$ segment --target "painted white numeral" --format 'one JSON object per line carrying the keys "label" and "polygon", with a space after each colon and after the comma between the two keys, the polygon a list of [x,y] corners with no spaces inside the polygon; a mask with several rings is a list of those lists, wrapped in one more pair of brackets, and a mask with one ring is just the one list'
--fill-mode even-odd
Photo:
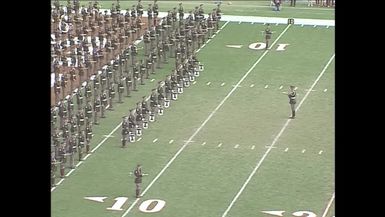
{"label": "painted white numeral", "polygon": [[162,200],[158,199],[149,199],[151,200],[147,200],[141,203],[140,207],[139,205],[139,210],[142,212],[149,213],[153,213],[158,212],[164,207],[166,202]]}
{"label": "painted white numeral", "polygon": [[115,199],[116,202],[112,205],[114,206],[107,208],[109,210],[115,210],[120,211],[124,209],[121,208],[128,199],[127,197],[118,197],[116,198]]}
{"label": "painted white numeral", "polygon": [[266,48],[266,43],[260,42],[256,42],[258,43],[253,43],[249,45],[249,48],[255,50],[261,50]]}
{"label": "painted white numeral", "polygon": [[[266,43],[262,42],[255,42],[257,43],[253,43],[249,45],[249,48],[255,50],[262,50],[266,48]],[[278,46],[276,50],[277,51],[282,51],[286,50],[286,47],[290,44],[280,44],[276,45]]]}
{"label": "painted white numeral", "polygon": [[[297,211],[293,213],[292,212],[292,216],[301,217],[317,217],[315,213],[308,211]],[[286,211],[262,211],[260,212],[276,216],[283,216],[283,213]]]}
{"label": "painted white numeral", "polygon": [[312,212],[306,211],[299,211],[292,213],[293,216],[300,217],[316,217],[316,214]]}
{"label": "painted white numeral", "polygon": [[284,51],[287,45],[290,45],[288,44],[278,44],[278,46],[276,50],[277,51]]}

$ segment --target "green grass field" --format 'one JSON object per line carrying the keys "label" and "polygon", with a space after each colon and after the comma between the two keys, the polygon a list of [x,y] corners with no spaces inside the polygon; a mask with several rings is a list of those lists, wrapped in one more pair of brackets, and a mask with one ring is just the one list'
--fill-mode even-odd
{"label": "green grass field", "polygon": [[[334,168],[334,113],[335,99],[334,40],[335,28],[292,25],[274,25],[270,27],[274,32],[271,42],[275,44],[267,51],[249,49],[250,44],[261,40],[261,31],[266,28],[261,24],[230,22],[198,53],[199,60],[204,63],[205,69],[192,85],[182,93],[160,117],[145,130],[140,141],[128,144],[128,148],[121,148],[121,128],[117,128],[123,116],[145,95],[149,95],[153,87],[169,73],[173,65],[173,60],[153,77],[155,81],[149,81],[123,103],[114,105],[115,110],[106,114],[107,118],[101,120],[101,124],[93,127],[94,137],[91,142],[91,149],[98,147],[79,167],[51,192],[51,217],[114,217],[137,216],[176,217],[266,217],[273,216],[330,217],[334,216]],[[142,179],[143,197],[137,200],[135,195],[134,177],[130,175],[137,163],[142,163],[144,172],[150,174]],[[297,118],[289,121],[290,109],[287,96],[281,92],[287,91],[289,85],[297,85]],[[159,212],[145,213],[139,210],[139,205],[148,200],[161,200],[167,202]],[[106,197],[103,202],[88,201],[83,197]],[[284,51],[277,51],[278,44],[288,44]],[[230,48],[225,45],[242,45],[242,48]],[[326,16],[322,19],[333,19],[334,13]],[[282,211],[269,214],[262,211]],[[114,206],[122,210],[108,210]]]}

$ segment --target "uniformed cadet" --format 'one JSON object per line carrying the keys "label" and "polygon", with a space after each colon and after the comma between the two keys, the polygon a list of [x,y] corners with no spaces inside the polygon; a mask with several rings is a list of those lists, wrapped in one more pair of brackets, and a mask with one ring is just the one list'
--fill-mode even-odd
{"label": "uniformed cadet", "polygon": [[51,127],[52,131],[54,129],[57,122],[57,113],[56,109],[57,110],[55,106],[51,108]]}
{"label": "uniformed cadet", "polygon": [[86,124],[86,126],[89,121],[90,123],[93,115],[93,110],[91,102],[88,102],[85,108]]}
{"label": "uniformed cadet", "polygon": [[92,131],[92,125],[93,124],[89,123],[86,128],[86,153],[89,153],[90,145],[89,145],[91,140],[93,136]]}
{"label": "uniformed cadet", "polygon": [[51,162],[51,187],[55,187],[56,185],[55,181],[56,175],[55,176],[56,169],[56,165],[54,163],[56,162]]}
{"label": "uniformed cadet", "polygon": [[67,78],[67,74],[66,74],[62,76],[61,81],[62,96],[63,100],[65,96],[65,92],[68,80]]}
{"label": "uniformed cadet", "polygon": [[79,161],[80,161],[84,160],[82,159],[83,157],[83,149],[85,145],[85,134],[83,129],[78,136],[78,151]]}
{"label": "uniformed cadet", "polygon": [[108,99],[106,91],[103,91],[102,95],[101,96],[101,118],[105,118],[105,111],[108,104]]}
{"label": "uniformed cadet", "polygon": [[154,49],[152,50],[150,56],[151,54],[152,63],[151,68],[152,66],[152,72],[150,73],[154,74],[155,72],[155,63],[159,62],[158,61],[157,53],[157,49],[156,48],[152,48]]}
{"label": "uniformed cadet", "polygon": [[114,70],[112,64],[111,66],[111,62],[108,62],[107,69],[106,68],[107,76],[107,87],[110,83],[111,84],[113,78]]}
{"label": "uniformed cadet", "polygon": [[73,110],[74,112],[74,105],[72,96],[71,94],[67,101],[68,111],[68,117],[71,117],[72,115]]}
{"label": "uniformed cadet", "polygon": [[58,112],[60,119],[60,127],[62,127],[66,118],[67,118],[67,107],[65,101],[61,101],[60,105],[59,106],[59,114]]}
{"label": "uniformed cadet", "polygon": [[156,23],[157,19],[156,19],[159,13],[159,8],[157,2],[157,0],[154,0],[153,7],[152,9],[154,14],[154,25],[156,25]]}
{"label": "uniformed cadet", "polygon": [[132,59],[131,64],[134,65],[136,57],[138,53],[137,52],[137,48],[135,44],[132,44],[131,47],[131,61]]}
{"label": "uniformed cadet", "polygon": [[110,83],[109,94],[109,108],[107,109],[112,110],[113,110],[113,103],[112,103],[115,96],[115,85],[114,83]]}
{"label": "uniformed cadet", "polygon": [[266,46],[265,50],[269,49],[269,41],[271,38],[272,33],[270,29],[269,24],[267,24],[267,26],[264,32],[265,34]]}
{"label": "uniformed cadet", "polygon": [[85,93],[86,101],[89,101],[91,99],[92,93],[92,89],[90,84],[89,83],[88,81],[85,87]]}
{"label": "uniformed cadet", "polygon": [[94,89],[94,90],[95,95],[98,90],[100,86],[100,76],[96,73],[93,75],[95,76],[93,81]]}
{"label": "uniformed cadet", "polygon": [[290,88],[288,94],[289,99],[289,103],[291,107],[292,116],[289,118],[294,119],[295,117],[295,111],[296,97],[296,93],[295,86],[290,86]]}
{"label": "uniformed cadet", "polygon": [[137,12],[138,16],[138,17],[142,17],[143,13],[143,5],[141,4],[141,0],[138,0],[138,3],[136,7]]}
{"label": "uniformed cadet", "polygon": [[104,91],[107,84],[107,74],[106,70],[102,70],[102,73],[100,74],[101,80],[101,91]]}
{"label": "uniformed cadet", "polygon": [[141,106],[141,105],[138,101],[137,106],[135,112],[136,116],[135,117],[136,125],[137,125],[136,127],[141,129],[143,125],[143,116]]}
{"label": "uniformed cadet", "polygon": [[96,93],[95,97],[96,97],[94,101],[94,124],[97,125],[99,124],[98,119],[98,114],[101,110],[101,102],[100,98]]}
{"label": "uniformed cadet", "polygon": [[146,74],[146,79],[149,79],[149,71],[152,67],[152,61],[151,54],[148,55],[144,57],[147,59],[145,60]]}
{"label": "uniformed cadet", "polygon": [[73,90],[73,84],[76,80],[77,79],[76,72],[75,68],[73,66],[70,71],[70,81],[71,79],[70,89]]}
{"label": "uniformed cadet", "polygon": [[84,111],[78,111],[78,114],[76,115],[77,119],[77,125],[79,126],[78,128],[80,129],[78,129],[80,132],[81,127],[84,126],[85,120],[85,116],[83,112]]}
{"label": "uniformed cadet", "polygon": [[182,2],[180,2],[179,5],[179,10],[178,8],[179,16],[179,21],[182,21],[184,17],[184,10],[182,4]]}
{"label": "uniformed cadet", "polygon": [[59,101],[60,96],[59,95],[61,91],[61,87],[59,82],[57,81],[56,80],[54,84],[55,92],[55,103],[58,103]]}
{"label": "uniformed cadet", "polygon": [[61,178],[64,178],[65,176],[65,165],[66,161],[65,154],[65,150],[63,146],[64,145],[60,145],[59,149],[60,169],[60,174]]}
{"label": "uniformed cadet", "polygon": [[122,143],[122,147],[125,147],[128,140],[129,131],[129,127],[128,120],[127,116],[124,116],[122,122],[122,141],[121,139]]}
{"label": "uniformed cadet", "polygon": [[[75,168],[74,159],[74,152],[76,149],[77,146],[76,141],[76,136],[74,135],[72,135],[70,140],[69,143],[68,151],[69,155],[69,166],[72,170],[73,169]],[[75,147],[75,150],[74,149]]]}
{"label": "uniformed cadet", "polygon": [[135,63],[134,67],[133,65],[133,91],[137,91],[137,81],[139,77],[139,68],[138,63]]}
{"label": "uniformed cadet", "polygon": [[140,75],[141,85],[142,85],[146,84],[144,82],[144,77],[146,73],[146,69],[147,69],[143,59],[141,60],[140,69]]}
{"label": "uniformed cadet", "polygon": [[150,96],[150,103],[151,113],[154,114],[156,113],[156,109],[158,105],[158,100],[156,92],[156,89],[152,89],[152,92]]}
{"label": "uniformed cadet", "polygon": [[146,96],[143,96],[142,99],[141,105],[142,109],[141,107],[142,114],[144,121],[144,122],[148,122],[148,114],[149,110],[148,107],[148,103],[146,99]]}
{"label": "uniformed cadet", "polygon": [[77,119],[75,115],[73,115],[70,120],[70,128],[71,136],[74,135],[76,135],[78,131],[78,126]]}
{"label": "uniformed cadet", "polygon": [[134,114],[133,113],[133,109],[131,109],[129,110],[129,114],[128,121],[129,131],[131,135],[135,136],[136,127],[136,123]]}
{"label": "uniformed cadet", "polygon": [[142,178],[143,174],[142,172],[142,168],[140,164],[138,164],[134,171],[135,178],[135,182],[134,180],[136,187],[136,198],[140,198],[141,188]]}
{"label": "uniformed cadet", "polygon": [[148,26],[149,28],[152,24],[153,11],[152,10],[152,4],[147,5],[149,6],[147,10],[148,22]]}
{"label": "uniformed cadet", "polygon": [[123,82],[124,78],[122,76],[119,80],[118,87],[118,96],[119,100],[118,98],[118,103],[123,103],[122,99],[122,95],[124,92],[124,83],[123,85],[124,80]]}
{"label": "uniformed cadet", "polygon": [[127,95],[125,96],[128,97],[130,96],[130,91],[132,87],[132,73],[130,72],[128,72],[126,78],[125,76],[126,91]]}
{"label": "uniformed cadet", "polygon": [[165,95],[164,97],[164,90],[163,86],[161,82],[160,81],[157,89],[158,97],[158,105],[161,111],[163,108]]}
{"label": "uniformed cadet", "polygon": [[162,62],[161,60],[163,56],[163,47],[161,43],[158,43],[157,46],[157,58],[158,56],[157,61],[157,68],[161,68],[161,62]]}
{"label": "uniformed cadet", "polygon": [[149,32],[146,28],[144,35],[143,34],[144,46],[144,55],[147,56],[149,48],[150,48],[150,30]]}

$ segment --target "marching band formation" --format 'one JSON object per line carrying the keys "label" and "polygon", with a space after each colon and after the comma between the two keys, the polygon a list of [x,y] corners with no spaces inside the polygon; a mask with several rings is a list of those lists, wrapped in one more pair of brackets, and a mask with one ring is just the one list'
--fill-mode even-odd
{"label": "marching band formation", "polygon": [[[51,185],[55,186],[55,172],[59,167],[61,179],[65,177],[65,169],[70,168],[75,168],[75,158],[81,161],[90,150],[90,142],[92,138],[92,124],[99,124],[99,120],[106,117],[107,110],[113,110],[114,103],[123,103],[123,95],[130,96],[133,91],[138,91],[139,85],[144,85],[146,80],[171,59],[175,59],[175,67],[169,75],[154,88],[149,96],[143,96],[142,102],[137,102],[136,107],[129,110],[128,115],[123,117],[121,128],[122,140],[122,147],[137,140],[149,126],[149,122],[154,122],[157,115],[163,115],[164,109],[168,108],[173,100],[177,100],[179,94],[192,83],[204,68],[195,55],[196,51],[218,30],[221,17],[220,4],[205,16],[202,3],[185,15],[182,3],[167,12],[167,17],[159,18],[159,8],[156,0],[148,5],[147,18],[143,17],[144,8],[140,0],[131,9],[121,10],[119,0],[114,3],[109,11],[101,11],[98,1],[90,2],[88,7],[80,6],[79,0],[68,0],[67,6],[60,5],[59,1],[55,0],[52,9],[51,45],[52,53],[52,69],[55,79],[53,86],[54,98],[51,109],[52,168]],[[144,43],[143,48],[136,47],[142,38]],[[143,55],[138,54],[138,49],[143,49]],[[116,100],[116,91],[118,96]]]}

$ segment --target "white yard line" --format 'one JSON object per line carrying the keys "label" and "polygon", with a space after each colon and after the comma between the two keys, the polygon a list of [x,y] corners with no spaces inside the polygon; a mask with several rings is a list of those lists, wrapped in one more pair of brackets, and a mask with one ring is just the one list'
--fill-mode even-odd
{"label": "white yard line", "polygon": [[90,153],[86,155],[83,159],[84,160],[85,160],[92,154]]}
{"label": "white yard line", "polygon": [[[227,208],[221,217],[225,217],[232,207],[243,191],[261,165],[262,163],[270,152],[288,125],[292,119],[288,119],[283,126],[278,134],[274,139],[270,146],[270,147],[264,154],[248,177],[245,182],[240,189]],[[296,107],[296,111],[299,110],[299,109],[310,93],[311,91],[318,82],[321,77],[324,73],[336,55],[334,53],[319,75],[313,83],[311,87],[304,97],[300,102],[297,108]]]}
{"label": "white yard line", "polygon": [[[200,131],[213,116],[218,110],[232,94],[237,88],[240,84],[240,83],[244,81],[245,79],[249,74],[262,59],[267,53],[270,50],[266,50],[243,76],[238,82],[232,89],[219,104],[210,114],[204,121],[200,126],[190,137],[184,144],[170,160],[158,174],[144,190],[141,195],[142,197],[151,187],[159,178],[164,172],[179,155],[185,148],[189,143]],[[292,24],[289,24],[271,45],[272,47],[277,42],[288,29],[291,25]],[[123,217],[127,215],[130,210],[134,207],[139,200],[138,199],[134,201],[134,202],[126,211],[121,217]],[[226,25],[228,22],[224,24]]]}
{"label": "white yard line", "polygon": [[324,212],[322,216],[323,217],[325,217],[328,212],[329,208],[330,208],[335,197],[335,193],[334,192]]}
{"label": "white yard line", "polygon": [[67,177],[76,169],[72,169],[65,175]]}

